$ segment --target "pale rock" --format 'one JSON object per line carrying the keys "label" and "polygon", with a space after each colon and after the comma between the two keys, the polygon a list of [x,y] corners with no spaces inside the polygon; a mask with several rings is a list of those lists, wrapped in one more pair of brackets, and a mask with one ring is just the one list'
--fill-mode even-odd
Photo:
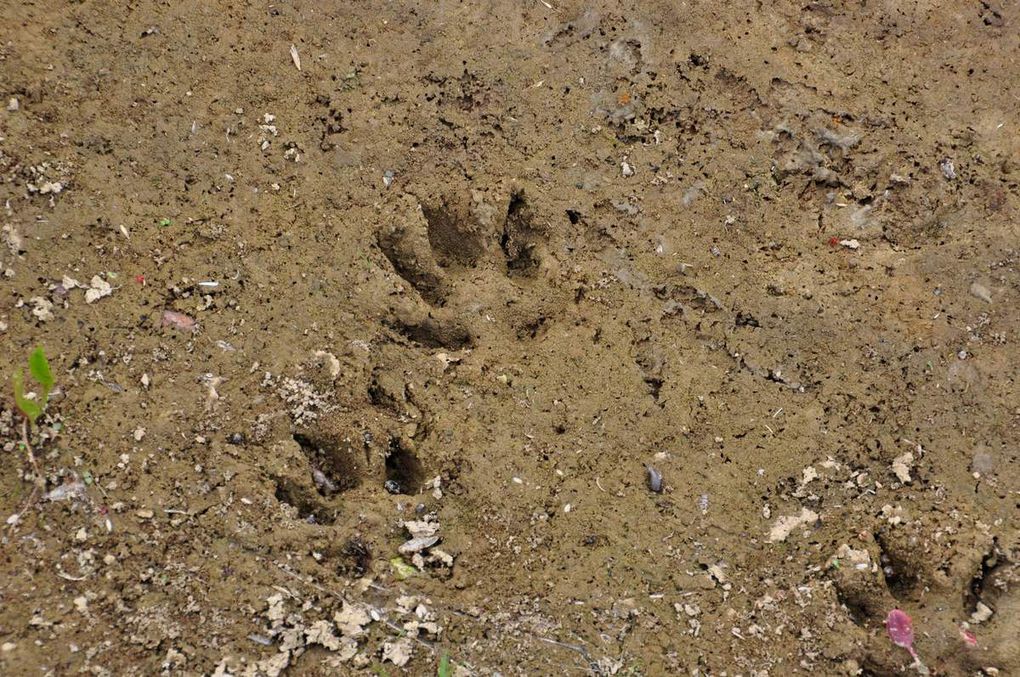
{"label": "pale rock", "polygon": [[279,677],[286,669],[290,662],[290,652],[282,652],[258,662],[258,669],[259,673],[263,673],[269,677]]}
{"label": "pale rock", "polygon": [[404,521],[402,525],[412,537],[416,539],[429,537],[434,535],[438,532],[440,524],[436,522],[416,521]]}
{"label": "pale rock", "polygon": [[268,608],[266,612],[266,617],[272,622],[282,622],[286,615],[282,592],[267,598]]}
{"label": "pale rock", "polygon": [[968,621],[973,624],[979,624],[984,622],[991,618],[993,614],[993,610],[982,602],[978,601],[975,610]]}
{"label": "pale rock", "polygon": [[388,661],[399,667],[406,665],[410,660],[413,650],[413,645],[410,638],[405,637],[392,642],[385,642],[383,645],[382,662]]}
{"label": "pale rock", "polygon": [[993,302],[990,290],[986,287],[978,282],[975,282],[970,285],[969,291],[972,296],[990,304]]}
{"label": "pale rock", "polygon": [[108,296],[112,293],[112,288],[110,284],[97,275],[92,277],[90,284],[90,288],[85,291],[85,300],[87,304],[91,304],[97,301],[101,298]]}
{"label": "pale rock", "polygon": [[307,643],[312,644],[319,644],[332,651],[338,651],[341,647],[341,642],[334,632],[334,627],[329,621],[323,620],[319,620],[312,623],[305,631],[305,638]]}
{"label": "pale rock", "polygon": [[802,508],[800,514],[780,517],[775,522],[768,535],[769,542],[780,542],[785,541],[794,530],[801,526],[814,524],[819,519],[819,515],[813,511],[807,508]]}
{"label": "pale rock", "polygon": [[365,633],[364,627],[373,621],[366,607],[361,604],[355,604],[344,602],[342,610],[334,613],[334,621],[341,634],[347,637],[356,637]]}
{"label": "pale rock", "polygon": [[893,459],[892,470],[895,475],[902,483],[906,484],[911,482],[911,475],[910,470],[914,460],[914,456],[911,452],[907,452]]}
{"label": "pale rock", "polygon": [[40,321],[43,322],[53,319],[54,316],[52,312],[53,303],[42,297],[33,297],[28,300],[34,306],[30,313]]}
{"label": "pale rock", "polygon": [[830,560],[830,566],[837,562],[848,562],[853,569],[863,571],[873,569],[874,565],[869,552],[863,549],[855,549],[844,543],[837,550],[834,556]]}

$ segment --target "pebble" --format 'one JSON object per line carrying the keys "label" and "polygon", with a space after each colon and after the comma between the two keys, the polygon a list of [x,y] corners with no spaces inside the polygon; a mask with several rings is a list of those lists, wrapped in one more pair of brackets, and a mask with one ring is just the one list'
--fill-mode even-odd
{"label": "pebble", "polygon": [[384,483],[384,489],[391,494],[401,494],[401,487],[396,481],[392,480],[386,480]]}
{"label": "pebble", "polygon": [[649,465],[646,465],[647,479],[648,486],[651,491],[657,493],[661,493],[663,488],[662,485],[663,479],[661,474],[656,469]]}
{"label": "pebble", "polygon": [[143,519],[150,519],[154,517],[154,511],[147,509],[137,510],[135,514],[138,518]]}
{"label": "pebble", "polygon": [[972,296],[990,304],[992,303],[992,297],[989,289],[979,283],[975,282],[970,285],[969,291]]}
{"label": "pebble", "polygon": [[943,175],[948,180],[954,180],[957,176],[953,161],[949,158],[944,158],[939,165]]}

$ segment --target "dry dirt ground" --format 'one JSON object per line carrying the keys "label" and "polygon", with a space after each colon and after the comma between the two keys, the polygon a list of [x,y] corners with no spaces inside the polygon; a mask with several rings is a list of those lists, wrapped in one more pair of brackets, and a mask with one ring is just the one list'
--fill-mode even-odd
{"label": "dry dirt ground", "polygon": [[[2,347],[0,669],[5,675],[362,674],[892,675],[921,672],[883,626],[894,607],[912,615],[918,655],[932,675],[1020,674],[1019,400],[1020,316],[1020,13],[1015,2],[644,2],[508,0],[497,2],[4,2],[0,26],[0,341]],[[29,462],[9,381],[37,345],[44,347],[59,385],[30,438],[39,472]],[[662,476],[661,493],[650,490],[648,465]]]}

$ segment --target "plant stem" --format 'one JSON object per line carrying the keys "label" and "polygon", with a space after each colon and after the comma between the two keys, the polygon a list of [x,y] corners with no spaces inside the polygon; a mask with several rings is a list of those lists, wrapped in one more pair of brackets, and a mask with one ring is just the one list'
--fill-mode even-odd
{"label": "plant stem", "polygon": [[10,534],[20,521],[23,514],[34,504],[40,489],[45,486],[45,479],[42,474],[28,436],[28,419],[24,418],[22,424],[22,443],[26,450],[27,455],[33,470],[34,478],[32,491],[20,509],[15,515],[15,519],[8,523],[7,533]]}
{"label": "plant stem", "polygon": [[45,483],[32,447],[29,440],[28,433],[28,418],[22,420],[22,443],[26,450],[28,458],[33,469],[34,476],[34,482],[37,488]]}

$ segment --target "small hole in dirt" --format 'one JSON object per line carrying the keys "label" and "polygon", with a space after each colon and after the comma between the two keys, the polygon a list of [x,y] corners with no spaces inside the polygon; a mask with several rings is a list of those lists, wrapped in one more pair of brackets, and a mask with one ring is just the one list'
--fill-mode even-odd
{"label": "small hole in dirt", "polygon": [[516,272],[527,272],[537,267],[539,263],[534,251],[534,239],[537,233],[533,223],[534,219],[528,202],[522,190],[512,192],[508,207],[504,229],[500,239],[500,246],[506,258],[508,270]]}
{"label": "small hole in dirt", "polygon": [[278,480],[275,492],[276,499],[282,503],[292,506],[297,510],[299,518],[311,524],[332,525],[335,521],[334,515],[323,506],[319,505],[316,499],[308,494],[304,489],[294,486],[288,482]]}
{"label": "small hole in dirt", "polygon": [[919,581],[916,571],[917,565],[908,560],[909,554],[893,544],[883,532],[875,533],[875,539],[881,550],[880,562],[887,586],[895,598],[900,599],[907,595],[918,585]]}
{"label": "small hole in dirt", "polygon": [[387,481],[396,483],[399,494],[410,495],[417,493],[424,479],[425,472],[424,468],[413,452],[405,448],[398,439],[393,438],[390,443],[390,447],[385,463]]}
{"label": "small hole in dirt", "polygon": [[343,559],[338,566],[338,573],[353,578],[361,578],[368,570],[372,559],[371,553],[367,545],[359,538],[351,538],[341,548],[340,553]]}
{"label": "small hole in dirt", "polygon": [[292,437],[300,446],[308,459],[313,481],[319,494],[327,498],[355,487],[359,484],[359,476],[356,451],[348,444],[339,444],[327,439],[315,439],[299,433]]}
{"label": "small hole in dirt", "polygon": [[580,221],[581,217],[581,213],[575,210],[566,210],[566,214],[569,220],[572,225],[576,225]]}

